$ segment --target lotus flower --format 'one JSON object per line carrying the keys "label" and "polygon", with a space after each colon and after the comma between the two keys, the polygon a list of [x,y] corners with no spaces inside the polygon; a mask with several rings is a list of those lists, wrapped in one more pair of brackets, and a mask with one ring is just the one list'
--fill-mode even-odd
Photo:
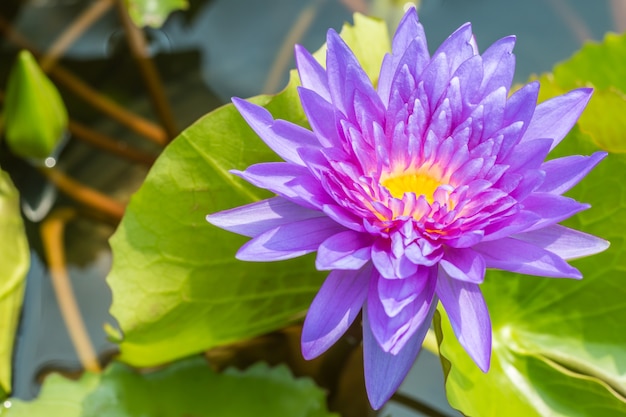
{"label": "lotus flower", "polygon": [[283,120],[275,120],[265,109],[238,98],[232,101],[250,126],[284,161],[256,164],[234,173],[252,184],[276,193],[276,197],[207,216],[215,226],[253,238],[238,251],[236,258],[247,261],[277,261],[317,252],[315,268],[330,272],[308,311],[303,327],[302,352],[306,359],[318,357],[339,339],[362,310],[364,365],[367,392],[372,406],[378,410],[398,388],[418,354],[438,301],[444,306],[458,340],[479,367],[486,372],[490,363],[492,330],[488,310],[480,289],[487,267],[539,276],[580,279],[581,273],[565,261],[606,250],[609,242],[557,224],[589,206],[562,195],[579,181],[607,154],[599,151],[590,156],[571,156],[545,161],[546,156],[560,142],[576,122],[591,96],[591,89],[578,89],[537,105],[539,83],[532,82],[509,95],[515,67],[514,37],[501,38],[480,55],[469,24],[461,26],[431,55],[415,8],[408,9],[392,41],[392,52],[384,57],[377,83],[369,79],[352,52],[335,31],[328,31],[325,69],[301,46],[294,49],[300,78],[299,97],[311,128],[307,129]]}

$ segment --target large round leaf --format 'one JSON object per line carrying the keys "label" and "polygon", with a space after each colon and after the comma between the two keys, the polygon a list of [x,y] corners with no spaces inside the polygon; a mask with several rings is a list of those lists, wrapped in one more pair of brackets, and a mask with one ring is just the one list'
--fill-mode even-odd
{"label": "large round leaf", "polygon": [[591,204],[592,208],[567,221],[568,226],[605,238],[611,242],[611,247],[604,253],[572,262],[584,275],[583,281],[559,280],[518,275],[490,270],[482,287],[493,321],[493,352],[491,370],[485,375],[475,366],[456,340],[444,312],[437,327],[444,369],[447,376],[446,387],[450,403],[467,415],[484,417],[505,415],[509,417],[557,416],[606,417],[626,415],[626,286],[622,284],[626,261],[624,230],[626,226],[626,187],[622,178],[626,170],[626,125],[623,118],[626,113],[626,67],[620,64],[626,59],[626,36],[608,35],[603,45],[588,44],[570,60],[556,66],[554,74],[541,76],[543,99],[575,87],[590,85],[597,87],[594,95],[577,128],[555,149],[552,156],[593,153],[600,147],[612,153],[595,170],[568,194],[576,199]]}
{"label": "large round leaf", "polygon": [[325,393],[308,378],[294,378],[289,370],[284,366],[272,368],[264,364],[257,364],[244,371],[230,369],[221,374],[215,373],[201,357],[178,362],[154,372],[140,373],[120,363],[113,363],[100,375],[86,373],[77,381],[72,381],[54,373],[47,377],[38,398],[30,402],[10,400],[11,406],[5,410],[0,404],[0,414],[4,417],[129,417],[144,416],[177,417],[184,416],[207,417],[215,416],[226,417],[338,417],[327,411]]}
{"label": "large round leaf", "polygon": [[[135,194],[117,231],[111,240],[115,263],[107,280],[113,291],[112,314],[118,321],[124,336],[120,346],[122,360],[141,367],[158,364],[219,345],[246,338],[284,326],[303,314],[324,279],[324,274],[315,271],[311,257],[276,263],[250,263],[237,261],[233,255],[247,239],[211,226],[204,220],[207,214],[270,197],[267,192],[254,188],[230,173],[230,169],[243,169],[252,164],[277,158],[251,130],[232,105],[227,105],[204,117],[182,133],[161,155],[139,191]],[[356,15],[354,27],[345,27],[342,34],[364,63],[374,80],[384,54],[390,47],[384,23]],[[295,76],[286,90],[274,98],[256,97],[255,102],[265,105],[276,117],[301,124],[307,124],[297,96]]]}
{"label": "large round leaf", "polygon": [[[557,416],[606,417],[626,415],[626,333],[623,326],[626,321],[626,287],[622,284],[626,260],[623,232],[626,228],[626,188],[619,179],[626,169],[626,156],[612,154],[570,193],[573,197],[593,204],[591,209],[578,215],[567,225],[611,240],[612,246],[604,253],[572,262],[584,275],[583,281],[542,278],[489,271],[482,288],[493,322],[493,347],[491,370],[484,375],[466,354],[456,339],[444,312],[439,336],[443,338],[440,347],[446,373],[446,388],[450,403],[468,416],[485,417],[505,415],[509,417]],[[588,153],[593,149],[571,134],[560,146],[576,153]]]}

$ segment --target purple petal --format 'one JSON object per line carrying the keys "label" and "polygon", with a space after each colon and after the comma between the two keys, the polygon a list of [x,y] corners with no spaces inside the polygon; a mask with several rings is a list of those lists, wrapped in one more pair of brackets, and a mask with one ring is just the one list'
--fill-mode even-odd
{"label": "purple petal", "polygon": [[362,219],[358,217],[354,213],[347,210],[337,205],[329,204],[322,207],[323,212],[338,223],[343,225],[347,228],[351,229],[355,231],[361,232],[365,231],[363,224]]}
{"label": "purple petal", "polygon": [[581,88],[551,99],[544,102],[538,105],[522,140],[525,141],[536,139],[553,139],[552,149],[558,145],[575,124],[586,106],[592,94],[592,89],[588,88]]}
{"label": "purple petal", "polygon": [[582,278],[581,273],[575,268],[568,264],[559,256],[551,252],[529,243],[513,238],[504,238],[490,242],[482,242],[472,247],[484,257],[487,268],[493,268],[531,275],[562,278],[573,278],[578,279]]}
{"label": "purple petal", "polygon": [[530,229],[535,224],[541,220],[540,216],[538,214],[526,211],[521,211],[509,218],[507,218],[502,221],[492,224],[485,228],[485,235],[483,239],[484,242],[497,240]]}
{"label": "purple petal", "polygon": [[460,281],[449,276],[441,269],[437,281],[436,292],[450,320],[454,332],[458,340],[481,370],[487,372],[490,365],[492,343],[492,329],[488,310],[478,284]]}
{"label": "purple petal", "polygon": [[503,124],[507,126],[519,121],[523,122],[523,129],[522,134],[526,129],[531,120],[536,108],[538,95],[540,87],[540,83],[536,81],[527,84],[515,92],[508,98],[506,106]]}
{"label": "purple petal", "polygon": [[583,156],[575,155],[556,159],[545,162],[540,168],[545,171],[546,175],[544,181],[540,186],[537,191],[557,194],[561,194],[569,190],[583,178],[603,159],[607,156],[607,152],[597,152],[590,156]]}
{"label": "purple petal", "polygon": [[244,171],[231,170],[231,172],[239,176],[254,185],[271,191],[295,203],[312,209],[316,209],[320,208],[330,200],[325,191],[322,187],[317,179],[313,176],[307,168],[288,163],[273,162],[252,165]]}
{"label": "purple petal", "polygon": [[572,198],[546,193],[542,193],[534,192],[523,201],[523,208],[540,216],[540,220],[532,226],[530,230],[539,229],[559,222],[566,219],[583,210],[588,209],[591,205],[578,202]]}
{"label": "purple petal", "polygon": [[327,75],[325,69],[317,61],[305,48],[299,45],[295,45],[295,58],[301,83],[304,88],[314,91],[318,94],[325,100],[329,102],[331,101],[330,92],[329,94]]}
{"label": "purple petal", "polygon": [[479,284],[483,281],[486,267],[485,262],[481,255],[469,248],[465,249],[452,249],[446,250],[444,257],[439,262],[439,264],[449,276],[455,279],[472,283]]}
{"label": "purple petal", "polygon": [[307,254],[316,251],[320,244],[329,237],[346,229],[327,217],[319,217],[282,225],[268,231],[254,238],[241,247],[236,256],[239,260],[264,262],[289,259]]}
{"label": "purple petal", "polygon": [[405,62],[414,78],[419,76],[430,59],[426,38],[423,27],[419,22],[417,13],[415,8],[411,8],[403,17],[394,36],[392,44],[392,54],[386,56],[381,67],[378,86],[378,93],[384,103],[389,103],[392,83],[399,68],[401,68]]}
{"label": "purple petal", "polygon": [[331,29],[327,35],[327,60],[326,64],[330,94],[335,107],[351,120],[355,119],[353,99],[354,100],[356,90],[369,97],[372,102],[380,109],[384,108],[366,73],[362,69],[360,64],[350,49],[335,31]]}
{"label": "purple petal", "polygon": [[320,143],[325,147],[331,147],[340,143],[335,114],[335,109],[332,104],[325,100],[318,94],[314,91],[299,87],[298,91],[301,103],[310,125],[312,129],[315,133]]}
{"label": "purple petal", "polygon": [[606,250],[609,246],[609,242],[595,236],[591,235],[559,225],[554,225],[544,228],[512,236],[515,238],[527,242],[551,252],[566,260],[592,255]]}
{"label": "purple petal", "polygon": [[321,244],[318,250],[316,261],[316,268],[319,270],[331,270],[335,269],[352,270],[357,270],[364,266],[371,258],[371,250],[372,238],[368,235],[350,230],[336,234],[330,237]]}
{"label": "purple petal", "polygon": [[273,151],[286,161],[303,166],[304,164],[298,153],[298,148],[303,147],[319,147],[319,143],[314,133],[304,128],[289,122],[281,120],[275,120],[269,112],[264,108],[238,98],[233,98],[233,103],[249,125]]}
{"label": "purple petal", "polygon": [[378,279],[378,297],[382,305],[385,314],[389,317],[395,317],[402,312],[405,308],[415,301],[426,288],[429,283],[429,275],[423,276],[419,275],[400,280]]}
{"label": "purple petal", "polygon": [[507,158],[502,161],[503,164],[509,165],[511,171],[519,171],[523,172],[527,170],[539,168],[544,161],[551,148],[552,140],[550,139],[535,139],[537,140],[526,141],[517,145]]}
{"label": "purple petal", "polygon": [[385,351],[381,348],[373,334],[371,329],[367,304],[364,305],[363,316],[363,348],[365,381],[368,397],[373,408],[380,409],[388,400],[398,388],[411,368],[421,348],[422,343],[431,323],[437,303],[435,299],[431,304],[430,309],[422,324],[409,339],[403,349],[395,355]]}
{"label": "purple petal", "polygon": [[482,53],[484,75],[481,88],[483,94],[487,95],[499,88],[503,87],[508,91],[513,80],[515,68],[515,57],[512,51],[515,45],[515,36],[508,36],[497,41]]}
{"label": "purple petal", "polygon": [[366,297],[372,269],[371,264],[357,271],[344,271],[340,270],[332,271],[327,277],[312,303],[305,319],[302,332],[302,353],[305,359],[310,360],[322,354],[340,338],[350,326],[361,310]]}
{"label": "purple petal", "polygon": [[[422,325],[428,314],[433,298],[435,290],[437,269],[433,267],[420,267],[416,275],[402,279],[386,279],[376,273],[372,274],[367,300],[369,320],[372,331],[382,349],[393,354],[398,354],[404,347],[411,337]],[[394,315],[389,315],[388,311]]]}
{"label": "purple petal", "polygon": [[413,263],[403,254],[396,258],[392,252],[390,242],[386,239],[378,239],[372,247],[372,260],[377,270],[386,278],[390,279],[397,278],[401,279],[415,274],[418,266]]}
{"label": "purple petal", "polygon": [[268,199],[242,206],[208,215],[206,218],[209,223],[228,231],[251,237],[255,237],[261,234],[284,224],[296,222],[307,219],[326,216],[322,212],[308,209],[293,203],[280,197],[276,197]]}
{"label": "purple petal", "polygon": [[439,47],[433,55],[433,61],[440,55],[445,55],[447,59],[446,60],[449,65],[447,73],[449,75],[453,74],[456,70],[463,62],[476,55],[475,45],[473,38],[471,23],[465,23],[449,36]]}

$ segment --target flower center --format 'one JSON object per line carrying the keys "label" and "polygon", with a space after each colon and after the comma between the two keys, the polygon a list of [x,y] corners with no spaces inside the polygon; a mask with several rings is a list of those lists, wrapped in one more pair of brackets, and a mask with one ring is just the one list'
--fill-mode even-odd
{"label": "flower center", "polygon": [[381,183],[390,193],[394,198],[402,199],[405,193],[413,192],[417,196],[423,195],[429,203],[433,204],[434,198],[434,194],[437,188],[443,184],[438,180],[427,174],[418,172],[416,173],[408,173],[396,176],[393,176],[383,180]]}

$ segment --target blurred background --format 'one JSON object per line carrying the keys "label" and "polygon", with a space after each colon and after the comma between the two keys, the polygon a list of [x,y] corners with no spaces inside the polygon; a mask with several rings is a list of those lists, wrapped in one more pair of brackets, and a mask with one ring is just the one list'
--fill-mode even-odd
{"label": "blurred background", "polygon": [[[200,117],[236,96],[243,97],[277,92],[286,85],[289,69],[293,68],[293,45],[298,42],[313,52],[323,44],[328,27],[339,31],[344,22],[351,22],[354,11],[385,19],[392,32],[408,4],[416,4],[432,51],[461,24],[471,20],[481,51],[501,37],[516,34],[517,82],[522,84],[530,75],[549,71],[555,63],[567,58],[585,42],[601,40],[607,31],[626,31],[626,0],[423,0],[411,3],[393,0],[190,0],[188,10],[173,12],[162,26],[136,30],[116,0],[1,0],[0,5],[0,92],[4,91],[9,70],[19,49],[26,48],[36,53],[41,64],[63,95],[71,120],[66,143],[53,162],[59,170],[86,185],[125,202],[140,185],[151,164],[168,141]],[[14,396],[24,399],[36,397],[40,381],[49,371],[80,372],[80,366],[62,320],[43,260],[39,224],[52,207],[68,201],[62,183],[45,177],[29,164],[11,156],[2,144],[0,165],[9,172],[20,191],[32,250],[32,263],[14,359]],[[72,283],[91,338],[103,360],[115,354],[115,345],[107,340],[102,325],[115,322],[108,312],[112,297],[104,279],[112,262],[107,242],[116,222],[84,216],[69,224],[65,240]],[[400,391],[421,400],[449,416],[459,415],[447,405],[439,359],[424,351]],[[407,417],[419,415],[398,404],[387,405],[381,416]]]}

